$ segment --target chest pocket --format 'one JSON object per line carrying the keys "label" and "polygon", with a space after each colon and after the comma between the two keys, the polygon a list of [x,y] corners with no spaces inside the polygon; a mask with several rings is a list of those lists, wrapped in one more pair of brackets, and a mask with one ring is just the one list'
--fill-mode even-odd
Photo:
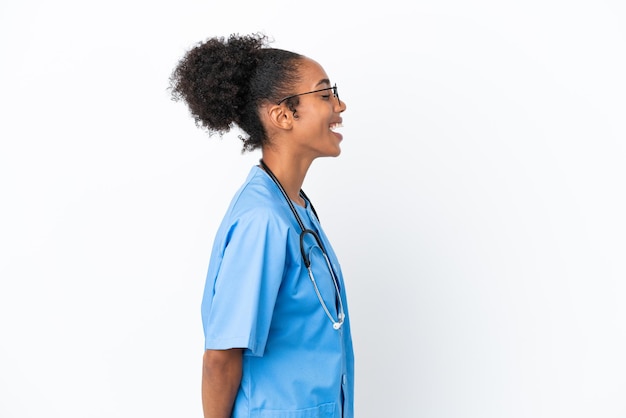
{"label": "chest pocket", "polygon": [[335,414],[336,408],[336,403],[326,403],[315,407],[296,410],[263,410],[256,413],[252,413],[250,417],[257,418],[340,418]]}

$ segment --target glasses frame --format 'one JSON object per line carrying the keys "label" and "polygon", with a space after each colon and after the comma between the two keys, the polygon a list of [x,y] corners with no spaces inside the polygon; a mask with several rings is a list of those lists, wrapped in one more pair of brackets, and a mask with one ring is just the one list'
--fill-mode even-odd
{"label": "glasses frame", "polygon": [[320,92],[328,90],[332,90],[333,91],[333,95],[340,103],[340,98],[339,100],[337,85],[335,84],[331,87],[325,88],[298,94],[287,96],[283,98],[277,102],[277,105],[279,105],[285,101],[294,97],[311,94]]}

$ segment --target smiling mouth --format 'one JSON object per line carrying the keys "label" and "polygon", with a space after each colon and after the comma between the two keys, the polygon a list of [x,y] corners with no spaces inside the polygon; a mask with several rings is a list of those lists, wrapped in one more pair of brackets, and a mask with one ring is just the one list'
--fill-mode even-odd
{"label": "smiling mouth", "polygon": [[335,123],[330,125],[330,129],[333,131],[344,126],[343,125],[342,123]]}

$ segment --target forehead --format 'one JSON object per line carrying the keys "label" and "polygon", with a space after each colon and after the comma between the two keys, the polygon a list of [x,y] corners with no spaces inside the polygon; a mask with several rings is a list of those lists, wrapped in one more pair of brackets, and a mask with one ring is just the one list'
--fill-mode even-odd
{"label": "forehead", "polygon": [[302,86],[315,87],[320,85],[329,83],[329,78],[325,71],[321,65],[315,61],[309,58],[303,58],[298,70],[300,77]]}

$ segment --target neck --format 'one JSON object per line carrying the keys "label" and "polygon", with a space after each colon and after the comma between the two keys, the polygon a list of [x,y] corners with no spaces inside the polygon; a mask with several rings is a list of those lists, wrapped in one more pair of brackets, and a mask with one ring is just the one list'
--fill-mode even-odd
{"label": "neck", "polygon": [[301,206],[306,204],[300,195],[300,191],[302,187],[305,177],[311,162],[298,161],[298,159],[281,157],[271,152],[264,152],[262,157],[263,161],[269,168],[280,183],[289,198],[294,202]]}

